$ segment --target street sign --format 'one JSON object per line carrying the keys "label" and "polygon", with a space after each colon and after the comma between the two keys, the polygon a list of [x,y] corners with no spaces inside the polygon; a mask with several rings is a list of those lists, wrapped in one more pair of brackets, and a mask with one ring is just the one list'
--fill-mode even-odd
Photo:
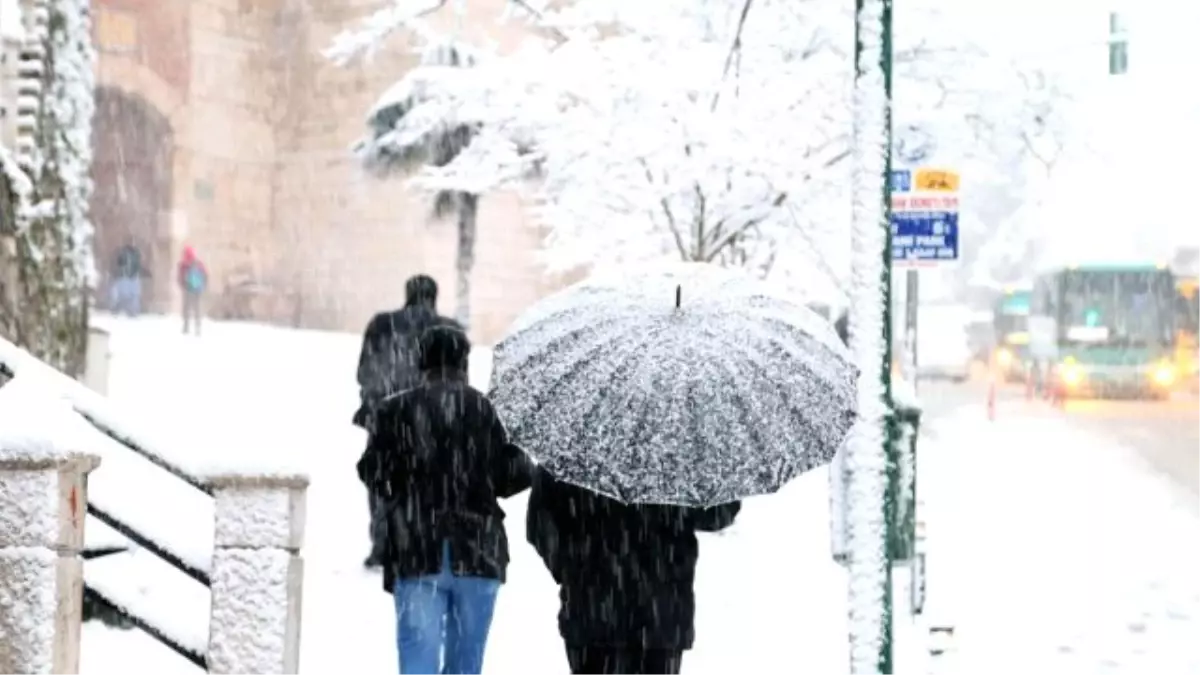
{"label": "street sign", "polygon": [[959,260],[959,174],[945,169],[920,168],[913,171],[893,171],[891,176],[892,194],[891,201],[892,255],[893,265],[897,267],[923,267],[955,262]]}
{"label": "street sign", "polygon": [[916,172],[914,189],[918,191],[957,192],[959,188],[959,175],[951,171],[935,169],[921,169]]}
{"label": "street sign", "polygon": [[890,189],[892,193],[906,193],[912,190],[912,172],[908,170],[893,170],[890,175],[889,182]]}
{"label": "street sign", "polygon": [[957,211],[895,211],[892,215],[892,250],[893,262],[898,265],[909,264],[948,262],[957,261],[959,256],[959,220]]}

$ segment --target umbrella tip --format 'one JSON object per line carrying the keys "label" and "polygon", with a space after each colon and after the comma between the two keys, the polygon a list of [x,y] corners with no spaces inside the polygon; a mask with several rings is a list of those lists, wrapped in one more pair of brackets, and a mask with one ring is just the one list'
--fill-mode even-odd
{"label": "umbrella tip", "polygon": [[677,285],[676,289],[675,298],[675,307],[680,309],[681,303],[681,285]]}

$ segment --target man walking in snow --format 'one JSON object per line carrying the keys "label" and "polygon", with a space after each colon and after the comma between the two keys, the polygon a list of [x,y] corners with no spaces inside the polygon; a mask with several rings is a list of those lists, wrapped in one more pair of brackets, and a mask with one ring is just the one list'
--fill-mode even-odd
{"label": "man walking in snow", "polygon": [[183,319],[183,333],[187,334],[193,321],[196,335],[200,335],[201,313],[201,298],[207,287],[208,274],[205,266],[196,254],[194,248],[190,245],[184,247],[177,271],[179,284],[183,293],[182,315]]}
{"label": "man walking in snow", "polygon": [[139,250],[132,242],[128,242],[118,250],[114,261],[113,274],[110,290],[110,309],[115,315],[123,311],[130,317],[139,316],[141,309],[142,277],[146,275]]}
{"label": "man walking in snow", "polygon": [[[438,286],[434,279],[423,273],[409,278],[405,285],[406,303],[401,309],[377,313],[369,322],[364,332],[357,372],[361,403],[353,418],[353,423],[369,432],[373,432],[375,411],[388,396],[417,386],[421,381],[419,340],[425,329],[438,325],[454,327],[461,331],[462,327],[452,319],[438,315],[436,309]],[[376,516],[375,497],[369,492],[372,550],[363,565],[373,567],[380,565],[382,550],[381,522]]]}

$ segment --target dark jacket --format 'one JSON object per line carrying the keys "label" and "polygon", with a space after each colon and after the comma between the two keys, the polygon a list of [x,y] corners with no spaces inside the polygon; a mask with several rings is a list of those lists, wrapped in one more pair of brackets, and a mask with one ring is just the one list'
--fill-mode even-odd
{"label": "dark jacket", "polygon": [[359,477],[378,497],[380,517],[384,518],[384,588],[390,592],[396,579],[435,574],[442,568],[442,541],[450,541],[452,571],[457,575],[493,578],[503,581],[509,557],[503,511],[497,499],[514,495],[529,486],[530,472],[524,453],[509,443],[504,429],[487,398],[466,383],[465,365],[469,345],[464,334],[447,326],[429,329],[422,338],[424,381],[418,386],[388,398],[377,411],[368,446],[357,466]]}
{"label": "dark jacket", "polygon": [[369,322],[364,332],[357,372],[357,379],[360,386],[360,406],[353,418],[353,423],[366,429],[369,425],[371,412],[388,396],[417,386],[421,380],[419,365],[419,338],[424,330],[435,325],[452,326],[461,330],[461,326],[452,319],[439,316],[436,311],[436,284],[431,291],[428,286],[410,283],[406,291],[406,305],[399,310],[376,314]]}
{"label": "dark jacket", "polygon": [[124,279],[141,277],[145,275],[143,269],[140,251],[134,245],[124,245],[118,252],[116,257],[113,271],[115,277]]}
{"label": "dark jacket", "polygon": [[555,479],[539,468],[535,473],[527,514],[527,539],[534,545],[560,588],[559,628],[565,644],[680,650],[690,649],[694,640],[695,597],[693,589],[698,553],[697,530],[716,531],[731,525],[741,505],[737,502],[707,509],[652,505],[627,505],[582,488]]}

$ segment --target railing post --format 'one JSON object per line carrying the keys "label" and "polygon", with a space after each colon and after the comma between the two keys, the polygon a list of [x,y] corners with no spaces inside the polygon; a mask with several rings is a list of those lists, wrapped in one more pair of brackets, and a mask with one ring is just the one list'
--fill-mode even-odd
{"label": "railing post", "polygon": [[109,332],[102,328],[95,326],[89,326],[88,334],[85,367],[83,382],[88,388],[102,395],[107,395],[111,354]]}
{"label": "railing post", "polygon": [[214,546],[211,574],[211,618],[207,660],[210,673],[286,674],[298,672],[303,564],[300,552],[303,541],[307,476],[248,476],[215,476],[210,479],[215,501]]}
{"label": "railing post", "polygon": [[84,544],[84,524],[86,513],[86,476],[101,461],[94,455],[62,451],[51,444],[0,440],[0,673],[79,673],[83,572],[80,554]]}

